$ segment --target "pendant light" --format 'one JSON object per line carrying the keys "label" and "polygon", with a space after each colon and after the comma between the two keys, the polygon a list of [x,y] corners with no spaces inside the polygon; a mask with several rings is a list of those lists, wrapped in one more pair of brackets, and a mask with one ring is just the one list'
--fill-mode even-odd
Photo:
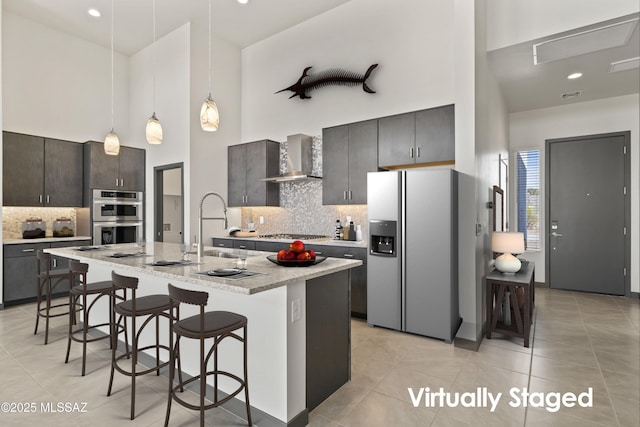
{"label": "pendant light", "polygon": [[111,132],[105,137],[104,150],[107,155],[118,155],[120,150],[120,144],[118,136],[114,131],[114,0],[111,0]]}
{"label": "pendant light", "polygon": [[219,124],[219,114],[217,106],[211,96],[211,24],[211,9],[212,0],[209,0],[208,31],[208,39],[209,47],[208,56],[209,60],[208,65],[208,83],[209,93],[207,99],[203,102],[200,114],[200,121],[202,129],[206,131],[217,131]]}
{"label": "pendant light", "polygon": [[152,56],[153,80],[153,109],[154,111],[152,115],[149,119],[146,126],[146,139],[149,144],[162,144],[163,135],[162,128],[160,123],[156,116],[155,109],[156,78],[155,67],[155,63],[156,23],[155,0],[153,0],[153,33]]}

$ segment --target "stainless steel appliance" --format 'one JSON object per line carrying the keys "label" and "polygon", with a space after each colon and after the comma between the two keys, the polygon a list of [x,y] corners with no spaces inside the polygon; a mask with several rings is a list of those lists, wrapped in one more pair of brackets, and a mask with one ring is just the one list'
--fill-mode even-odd
{"label": "stainless steel appliance", "polygon": [[92,232],[94,245],[101,245],[123,243],[134,243],[142,239],[144,234],[144,209],[142,192],[105,190],[94,189],[92,193]]}
{"label": "stainless steel appliance", "polygon": [[99,190],[93,189],[93,221],[143,221],[143,192],[125,191]]}
{"label": "stainless steel appliance", "polygon": [[143,221],[112,221],[93,222],[93,245],[102,245],[122,243],[134,243],[139,241],[143,236]]}
{"label": "stainless steel appliance", "polygon": [[451,169],[411,170],[368,173],[368,184],[369,252],[367,262],[367,320],[369,324],[441,339],[451,343],[461,323],[458,306],[458,298],[457,173]]}

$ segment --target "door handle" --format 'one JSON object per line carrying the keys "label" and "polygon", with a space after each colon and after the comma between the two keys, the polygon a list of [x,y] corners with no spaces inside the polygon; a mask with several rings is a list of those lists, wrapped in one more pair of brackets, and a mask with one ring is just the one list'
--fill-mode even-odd
{"label": "door handle", "polygon": [[550,235],[553,237],[561,237],[564,235],[559,233],[558,233],[554,231],[554,233],[553,231]]}
{"label": "door handle", "polygon": [[410,149],[410,158],[414,158],[414,149],[412,146]]}

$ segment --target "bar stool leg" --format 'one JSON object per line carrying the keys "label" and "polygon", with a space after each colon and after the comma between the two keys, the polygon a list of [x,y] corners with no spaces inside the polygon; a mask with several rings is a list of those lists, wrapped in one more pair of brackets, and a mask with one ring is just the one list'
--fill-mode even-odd
{"label": "bar stool leg", "polygon": [[75,311],[75,299],[72,293],[69,293],[69,308],[70,306],[69,315],[68,340],[67,349],[65,360],[65,363],[68,363],[70,353],[71,343],[72,329],[73,319]]}
{"label": "bar stool leg", "polygon": [[46,306],[45,329],[45,340],[44,345],[48,344],[49,321],[50,316],[51,302],[51,279],[49,278],[47,279],[46,280]]}
{"label": "bar stool leg", "polygon": [[248,345],[247,328],[246,325],[243,329],[244,333],[244,374],[245,402],[247,414],[247,421],[249,426],[252,426],[252,420],[251,416],[250,407],[248,387],[248,368],[247,353],[248,353],[247,349]]}
{"label": "bar stool leg", "polygon": [[42,298],[42,289],[43,281],[42,283],[40,279],[38,279],[37,292],[37,308],[36,323],[34,333],[36,336],[38,329],[40,315],[40,311]]}
{"label": "bar stool leg", "polygon": [[[204,407],[206,388],[206,374],[207,372],[205,360],[205,345],[204,340],[201,336],[200,341],[200,398],[200,427],[204,427]],[[216,396],[217,394],[217,383],[216,385]],[[217,395],[216,398],[217,401]]]}

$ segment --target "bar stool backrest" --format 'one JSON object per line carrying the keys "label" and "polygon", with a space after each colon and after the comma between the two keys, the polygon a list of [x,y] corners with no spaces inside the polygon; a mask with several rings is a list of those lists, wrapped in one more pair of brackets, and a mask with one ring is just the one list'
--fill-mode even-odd
{"label": "bar stool backrest", "polygon": [[48,277],[49,275],[51,263],[51,255],[42,251],[40,248],[37,252],[37,256],[38,262],[37,271],[38,277],[42,278],[44,277]]}
{"label": "bar stool backrest", "polygon": [[75,285],[80,284],[82,285],[82,289],[86,292],[87,276],[88,269],[89,267],[87,263],[83,263],[75,260],[69,259],[69,269],[71,280],[70,286],[73,288]]}
{"label": "bar stool backrest", "polygon": [[[175,320],[173,313],[173,307],[179,308],[180,303],[195,305],[198,305],[200,309],[200,335],[204,334],[204,308],[207,303],[209,295],[207,292],[189,290],[176,287],[168,283],[168,288],[170,300],[170,320],[172,325]],[[173,345],[173,337],[171,337],[171,345]]]}
{"label": "bar stool backrest", "polygon": [[120,275],[112,271],[112,281],[115,288],[124,289],[124,299],[126,299],[127,290],[131,290],[132,296],[131,295],[132,303],[132,310],[134,314],[136,311],[136,290],[138,286],[139,279],[135,277],[132,277]]}

